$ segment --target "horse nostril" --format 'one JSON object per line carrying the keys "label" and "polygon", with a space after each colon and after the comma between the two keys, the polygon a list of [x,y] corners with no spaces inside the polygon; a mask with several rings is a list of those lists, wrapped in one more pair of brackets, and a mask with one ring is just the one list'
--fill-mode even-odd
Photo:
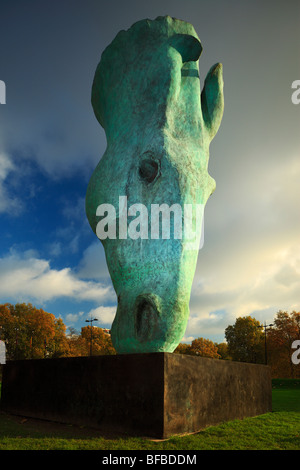
{"label": "horse nostril", "polygon": [[149,184],[153,182],[157,176],[159,171],[159,166],[157,162],[149,158],[142,161],[139,168],[139,174],[143,181],[144,181]]}
{"label": "horse nostril", "polygon": [[148,341],[155,336],[158,326],[159,312],[157,307],[151,298],[146,295],[141,295],[143,296],[139,296],[136,302],[135,315],[135,326],[136,334],[137,338],[141,341]]}

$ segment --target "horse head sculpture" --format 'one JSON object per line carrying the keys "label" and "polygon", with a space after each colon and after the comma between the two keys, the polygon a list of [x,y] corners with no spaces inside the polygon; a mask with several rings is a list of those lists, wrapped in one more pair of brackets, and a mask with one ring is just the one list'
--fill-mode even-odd
{"label": "horse head sculpture", "polygon": [[[128,31],[121,31],[103,53],[95,74],[92,89],[92,104],[97,119],[106,132],[107,147],[89,182],[86,198],[86,212],[90,225],[104,246],[107,264],[118,301],[117,312],[111,328],[112,341],[118,353],[173,352],[183,337],[189,316],[189,303],[199,248],[199,235],[202,226],[203,210],[195,213],[195,208],[203,208],[215,188],[215,182],[208,173],[209,146],[221,123],[224,107],[222,65],[217,63],[208,73],[201,94],[198,65],[198,60],[202,51],[201,43],[192,25],[168,16],[136,22]],[[195,235],[196,243],[191,242],[191,233]]]}

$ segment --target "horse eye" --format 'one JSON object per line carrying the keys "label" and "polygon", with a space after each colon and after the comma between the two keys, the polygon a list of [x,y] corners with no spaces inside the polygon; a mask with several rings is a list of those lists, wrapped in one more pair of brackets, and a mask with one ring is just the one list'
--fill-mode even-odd
{"label": "horse eye", "polygon": [[143,181],[144,181],[149,184],[153,182],[157,176],[159,171],[159,166],[157,162],[151,159],[146,159],[141,162],[139,169],[139,175]]}

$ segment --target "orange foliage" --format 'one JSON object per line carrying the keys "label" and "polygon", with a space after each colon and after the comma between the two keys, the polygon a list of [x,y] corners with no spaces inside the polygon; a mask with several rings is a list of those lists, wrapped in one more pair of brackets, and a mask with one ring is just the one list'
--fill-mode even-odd
{"label": "orange foliage", "polygon": [[177,353],[182,354],[195,355],[203,357],[218,358],[222,357],[218,353],[218,347],[210,340],[202,338],[198,338],[192,341],[191,345],[186,344],[182,343],[179,344],[174,352]]}
{"label": "orange foliage", "polygon": [[272,376],[275,378],[293,378],[300,377],[300,366],[297,364],[293,364],[292,359],[292,355],[294,351],[292,347],[293,342],[300,339],[300,312],[293,311],[290,315],[288,312],[279,311],[274,320],[274,327],[268,331],[267,339],[268,355],[268,365],[270,365],[272,370]]}
{"label": "orange foliage", "polygon": [[8,359],[22,359],[39,358],[59,356],[64,353],[64,348],[68,346],[65,337],[65,332],[66,328],[61,319],[56,319],[54,315],[41,309],[38,309],[30,304],[23,303],[14,305],[8,303],[0,306],[0,332],[1,338],[5,340]]}

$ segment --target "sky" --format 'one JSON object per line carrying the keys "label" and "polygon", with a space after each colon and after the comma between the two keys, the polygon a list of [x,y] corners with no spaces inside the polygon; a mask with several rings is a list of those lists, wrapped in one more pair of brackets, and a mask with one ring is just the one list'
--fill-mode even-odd
{"label": "sky", "polygon": [[142,19],[167,15],[192,23],[204,47],[199,63],[201,87],[209,68],[217,62],[223,63],[225,110],[221,126],[210,148],[209,174],[216,180],[216,190],[206,205],[204,221],[204,245],[200,251],[190,301],[190,316],[183,342],[199,337],[222,343],[226,326],[234,324],[237,317],[250,315],[263,323],[271,323],[279,310],[300,310],[300,106],[292,102],[292,83],[300,78],[300,2],[296,0],[160,0],[145,1],[103,0],[0,0],[0,79],[6,86],[6,104],[0,104],[0,303],[29,302],[63,319],[65,325],[79,331],[92,316],[98,318],[98,326],[109,328],[115,315],[117,301],[106,265],[104,250],[89,226],[85,213],[84,202],[88,182],[106,147],[105,133],[94,116],[90,100],[92,80],[102,53],[119,31]]}

